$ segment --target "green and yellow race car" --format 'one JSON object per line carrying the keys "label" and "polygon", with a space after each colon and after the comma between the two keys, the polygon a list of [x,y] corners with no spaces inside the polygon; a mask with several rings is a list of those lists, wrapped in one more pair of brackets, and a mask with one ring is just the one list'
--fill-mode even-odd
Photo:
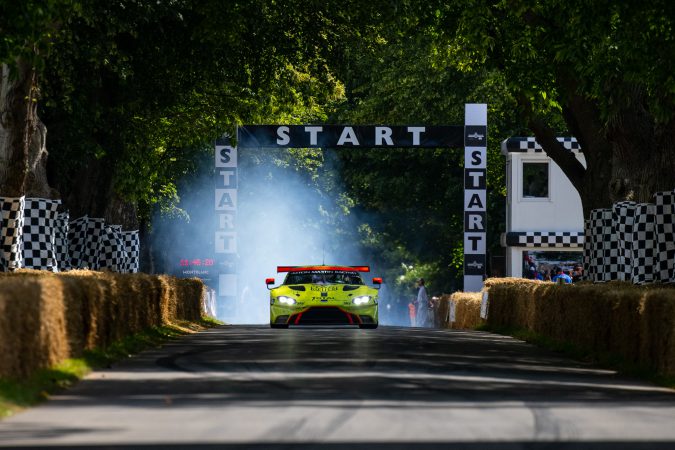
{"label": "green and yellow race car", "polygon": [[287,328],[291,325],[317,325],[350,326],[365,328],[378,328],[378,290],[382,282],[382,278],[373,278],[373,283],[377,288],[366,286],[359,273],[371,271],[368,266],[325,266],[281,266],[277,268],[277,273],[287,273],[283,284],[277,287],[270,287],[276,283],[274,278],[265,279],[270,293],[270,327],[275,328]]}

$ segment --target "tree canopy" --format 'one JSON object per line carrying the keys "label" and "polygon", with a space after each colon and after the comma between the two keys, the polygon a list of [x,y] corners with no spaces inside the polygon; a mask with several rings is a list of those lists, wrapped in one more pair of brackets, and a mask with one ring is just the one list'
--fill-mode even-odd
{"label": "tree canopy", "polygon": [[[549,0],[537,2],[493,0],[449,1],[388,0],[323,2],[260,0],[245,1],[127,0],[100,2],[81,0],[24,1],[0,4],[0,60],[3,70],[1,105],[6,112],[0,126],[0,193],[15,195],[29,190],[26,180],[32,168],[30,145],[42,120],[48,129],[46,171],[49,184],[57,190],[73,215],[99,215],[130,226],[149,221],[154,210],[173,211],[179,200],[178,181],[199,170],[214,138],[243,123],[461,124],[464,102],[486,102],[489,106],[488,220],[491,252],[498,253],[503,221],[504,178],[498,142],[514,134],[534,134],[547,153],[558,163],[580,193],[585,213],[619,199],[649,200],[655,191],[675,188],[675,79],[670,68],[675,49],[675,4],[668,2]],[[344,151],[330,155],[304,149],[262,157],[250,163],[296,171],[334,206],[333,213],[316,217],[359,240],[372,255],[385,261],[392,277],[432,276],[443,290],[458,288],[461,275],[462,155],[443,150]],[[586,168],[557,143],[556,135],[576,135],[586,156]],[[346,231],[339,214],[357,218],[358,228]]]}

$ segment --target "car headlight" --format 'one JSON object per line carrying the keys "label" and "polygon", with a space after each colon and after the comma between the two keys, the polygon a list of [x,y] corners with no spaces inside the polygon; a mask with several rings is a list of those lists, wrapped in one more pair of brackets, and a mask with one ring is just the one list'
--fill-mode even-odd
{"label": "car headlight", "polygon": [[296,300],[290,297],[283,296],[279,296],[278,298],[277,296],[277,301],[282,304],[289,305],[294,305],[296,302]]}
{"label": "car headlight", "polygon": [[356,297],[351,301],[356,305],[361,305],[365,304],[369,302],[371,297],[369,296],[359,296],[361,297]]}

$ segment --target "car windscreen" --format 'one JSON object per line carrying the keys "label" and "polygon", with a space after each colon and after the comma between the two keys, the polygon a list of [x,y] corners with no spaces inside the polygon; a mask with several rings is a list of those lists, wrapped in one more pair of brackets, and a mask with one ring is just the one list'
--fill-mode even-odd
{"label": "car windscreen", "polygon": [[303,271],[288,273],[284,282],[285,285],[300,284],[337,284],[360,285],[364,284],[360,276],[357,272],[337,271]]}

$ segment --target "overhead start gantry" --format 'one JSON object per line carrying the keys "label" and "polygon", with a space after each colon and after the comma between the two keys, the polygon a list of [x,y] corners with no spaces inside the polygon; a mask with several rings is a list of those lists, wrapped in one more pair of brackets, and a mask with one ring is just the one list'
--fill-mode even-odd
{"label": "overhead start gantry", "polygon": [[465,104],[465,122],[463,126],[402,126],[302,125],[248,125],[237,128],[236,148],[228,136],[218,139],[215,144],[215,200],[216,226],[214,241],[219,283],[218,296],[223,297],[237,297],[237,231],[236,227],[237,205],[237,182],[238,148],[380,148],[384,147],[401,148],[464,148],[465,153],[464,166],[464,291],[474,292],[481,291],[486,270],[486,184],[487,150],[487,104]]}

